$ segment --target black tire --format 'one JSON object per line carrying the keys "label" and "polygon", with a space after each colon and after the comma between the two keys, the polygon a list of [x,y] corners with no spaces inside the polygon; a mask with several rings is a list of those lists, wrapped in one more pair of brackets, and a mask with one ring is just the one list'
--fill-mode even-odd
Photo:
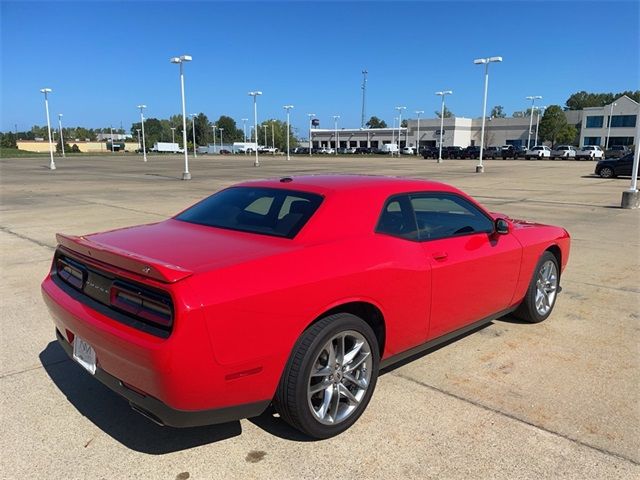
{"label": "black tire", "polygon": [[[550,251],[545,251],[540,258],[535,269],[530,283],[524,298],[514,313],[515,316],[529,323],[539,323],[545,320],[552,312],[556,302],[559,289],[560,275],[560,269],[556,257]],[[555,294],[548,310],[545,314],[540,314],[536,307],[537,282],[540,272],[544,265],[550,261],[554,264],[557,274],[557,284]]]}
{"label": "black tire", "polygon": [[613,178],[617,175],[615,175],[615,171],[610,167],[602,167],[599,173],[600,177],[605,178]]}
{"label": "black tire", "polygon": [[[339,313],[323,318],[309,327],[296,342],[282,376],[274,400],[274,405],[283,420],[310,437],[318,439],[330,438],[343,432],[354,424],[367,407],[376,385],[380,358],[377,338],[369,325],[357,316],[347,313]],[[314,363],[326,344],[338,334],[350,331],[358,332],[367,341],[372,362],[368,385],[360,402],[346,418],[338,423],[330,425],[321,423],[312,412],[312,408],[308,399],[308,388]]]}

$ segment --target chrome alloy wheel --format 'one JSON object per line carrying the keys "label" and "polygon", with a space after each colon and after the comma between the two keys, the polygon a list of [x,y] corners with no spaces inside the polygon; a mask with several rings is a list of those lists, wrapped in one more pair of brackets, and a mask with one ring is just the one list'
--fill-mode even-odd
{"label": "chrome alloy wheel", "polygon": [[535,306],[538,314],[542,316],[546,315],[553,306],[557,292],[558,284],[558,274],[556,265],[552,260],[547,260],[538,271],[538,275],[536,283],[536,287]]}
{"label": "chrome alloy wheel", "polygon": [[372,373],[372,361],[371,348],[364,336],[355,331],[350,330],[339,333],[326,343],[320,351],[312,366],[307,389],[308,405],[315,418],[321,423],[327,425],[333,425],[341,423],[355,411],[365,395],[369,387]]}

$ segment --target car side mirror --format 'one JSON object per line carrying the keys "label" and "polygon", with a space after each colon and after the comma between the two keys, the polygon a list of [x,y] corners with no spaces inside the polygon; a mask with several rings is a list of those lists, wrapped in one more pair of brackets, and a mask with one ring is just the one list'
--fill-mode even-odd
{"label": "car side mirror", "polygon": [[506,220],[502,218],[499,218],[495,220],[495,232],[502,235],[510,233],[509,232],[509,224]]}

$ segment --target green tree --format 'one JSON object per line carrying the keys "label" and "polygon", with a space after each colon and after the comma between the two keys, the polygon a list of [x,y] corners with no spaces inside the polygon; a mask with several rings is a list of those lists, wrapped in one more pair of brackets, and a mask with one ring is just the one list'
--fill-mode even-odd
{"label": "green tree", "polygon": [[[275,145],[281,152],[286,152],[287,130],[286,121],[284,121],[273,119],[264,120],[258,127],[259,137],[258,136],[259,144],[269,146]],[[298,140],[293,131],[293,129],[290,129],[290,149],[292,149],[298,145]],[[267,136],[267,141],[265,144],[265,129]]]}
{"label": "green tree", "polygon": [[494,118],[504,118],[507,116],[504,112],[503,106],[499,105],[497,105],[493,107],[491,111],[490,116]]}
{"label": "green tree", "polygon": [[[243,140],[243,131],[237,128],[236,123],[234,119],[228,116],[223,115],[215,122],[216,128],[217,126],[216,133],[219,142],[219,136],[220,132],[218,131],[221,127],[223,130],[222,135],[223,143],[228,144]],[[260,129],[258,133],[263,133]]]}
{"label": "green tree", "polygon": [[591,93],[584,91],[577,92],[573,94],[567,99],[565,108],[569,110],[580,110],[589,107],[601,107],[611,103],[618,97],[625,95],[640,103],[640,90],[635,91],[625,91],[617,93]]}
{"label": "green tree", "polygon": [[544,114],[540,121],[539,128],[540,138],[544,141],[550,141],[553,149],[557,143],[569,143],[574,142],[578,133],[576,128],[572,125],[568,124],[562,108],[557,105],[551,105],[546,109]]}
{"label": "green tree", "polygon": [[380,119],[376,116],[371,116],[369,120],[367,121],[365,125],[369,128],[387,128],[387,125],[385,121]]}
{"label": "green tree", "polygon": [[17,146],[16,137],[14,133],[10,132],[6,133],[0,133],[0,146],[6,148],[17,148]]}
{"label": "green tree", "polygon": [[[56,153],[62,153],[62,143],[60,138],[57,139],[56,148]],[[65,153],[72,151],[68,143],[65,141],[64,145]]]}
{"label": "green tree", "polygon": [[[442,116],[445,118],[450,118],[454,116],[453,112],[450,111],[446,105],[444,107],[444,113]],[[441,111],[438,110],[434,112],[438,118],[441,118]]]}

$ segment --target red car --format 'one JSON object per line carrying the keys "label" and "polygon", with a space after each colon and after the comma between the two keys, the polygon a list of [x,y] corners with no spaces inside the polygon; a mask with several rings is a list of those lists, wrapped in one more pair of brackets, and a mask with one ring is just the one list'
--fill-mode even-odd
{"label": "red car", "polygon": [[559,288],[560,275],[568,261],[570,237],[563,228],[509,219],[489,212],[464,193],[445,184],[428,181],[371,176],[335,175],[290,177],[243,183],[220,191],[166,221],[77,237],[60,234],[52,268],[42,285],[43,296],[53,318],[59,343],[87,371],[130,402],[131,407],[161,425],[180,426],[210,424],[259,415],[272,403],[285,421],[312,437],[326,438],[344,431],[360,417],[374,390],[379,369],[511,312],[529,322],[540,322],[551,314]]}

